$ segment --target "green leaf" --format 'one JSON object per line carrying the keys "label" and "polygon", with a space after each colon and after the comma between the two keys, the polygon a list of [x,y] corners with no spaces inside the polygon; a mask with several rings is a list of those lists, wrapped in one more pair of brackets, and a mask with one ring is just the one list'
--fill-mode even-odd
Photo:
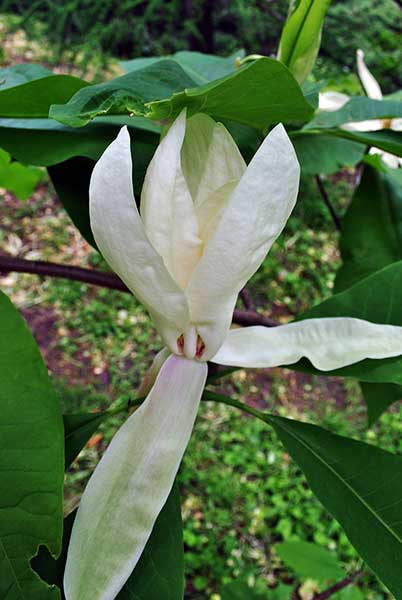
{"label": "green leaf", "polygon": [[249,586],[246,582],[240,581],[234,581],[224,586],[220,593],[221,600],[289,600],[293,589],[291,586],[280,584],[275,588],[267,590],[266,583],[260,586],[255,586],[259,588],[257,589]]}
{"label": "green leaf", "polygon": [[363,558],[395,596],[397,600],[402,599],[402,571],[400,567],[402,559],[402,522],[400,513],[402,493],[402,458],[367,444],[333,434],[319,427],[270,415],[269,421],[292,457],[303,471],[313,492],[333,516],[337,519],[344,529],[349,539]]}
{"label": "green leaf", "polygon": [[299,577],[313,579],[318,581],[322,581],[342,579],[345,575],[344,571],[340,568],[336,555],[325,549],[314,544],[301,541],[299,542],[285,542],[276,546],[277,553],[284,563],[294,571]]}
{"label": "green leaf", "polygon": [[69,467],[95,431],[97,430],[99,426],[107,417],[108,413],[104,412],[101,413],[67,414],[63,416],[65,435],[65,469]]}
{"label": "green leaf", "polygon": [[184,557],[180,497],[177,484],[174,484],[166,503],[158,517],[149,540],[138,563],[129,579],[117,597],[118,600],[182,600],[184,593]]}
{"label": "green leaf", "polygon": [[319,50],[321,39],[321,32],[324,18],[330,4],[331,0],[291,0],[288,17],[281,34],[278,53],[278,59],[288,66],[298,82],[301,84],[306,80],[314,65]]}
{"label": "green leaf", "polygon": [[0,145],[19,161],[30,165],[51,166],[77,156],[98,160],[105,149],[116,137],[122,125],[128,125],[134,142],[140,146],[138,153],[141,157],[144,149],[141,145],[151,146],[155,148],[159,140],[160,127],[148,120],[142,118],[114,117],[102,117],[95,120],[84,128],[78,129],[66,127],[51,119],[0,119]]}
{"label": "green leaf", "polygon": [[335,111],[318,111],[310,122],[306,125],[306,129],[310,129],[333,128],[348,123],[353,123],[375,119],[387,119],[391,118],[402,117],[402,101],[398,100],[375,100],[362,96],[357,97],[353,97],[342,107]]}
{"label": "green leaf", "polygon": [[402,400],[402,386],[394,384],[380,383],[366,383],[362,382],[361,387],[368,413],[368,420],[369,426],[373,425],[381,415],[394,402]]}
{"label": "green leaf", "polygon": [[402,136],[400,132],[385,129],[383,130],[368,132],[347,131],[342,129],[334,129],[321,132],[323,133],[341,138],[347,139],[361,143],[371,147],[372,146],[398,156],[402,156]]}
{"label": "green leaf", "polygon": [[0,91],[34,80],[53,75],[52,71],[49,70],[40,65],[29,63],[21,63],[6,68],[0,69]]}
{"label": "green leaf", "polygon": [[[402,304],[400,300],[402,287],[402,261],[398,261],[360,281],[346,290],[333,296],[325,301],[302,314],[297,320],[304,319],[327,317],[340,317],[345,316],[364,319],[376,323],[402,326]],[[402,356],[381,360],[367,359],[355,364],[332,371],[325,372],[326,374],[357,378],[361,381],[369,382],[402,384]],[[314,367],[307,360],[304,359],[288,368],[312,373],[323,374]]]}
{"label": "green leaf", "polygon": [[340,250],[343,263],[337,274],[335,286],[336,292],[343,291],[358,281],[394,262],[402,259],[402,171],[390,171],[383,174],[376,169],[366,166],[360,183],[356,190],[343,220],[340,242]]}
{"label": "green leaf", "polygon": [[171,55],[160,57],[134,58],[136,59],[120,62],[126,72],[130,72],[141,69],[145,67],[163,60],[170,59],[178,63],[194,82],[200,85],[228,75],[236,70],[236,58],[244,58],[244,50],[238,50],[229,56],[225,57],[190,51],[181,51]]}
{"label": "green leaf", "polygon": [[66,125],[77,127],[83,126],[97,116],[108,114],[132,114],[147,117],[154,120],[171,119],[177,116],[186,106],[190,115],[199,112],[204,112],[217,119],[229,119],[260,129],[271,123],[309,120],[314,108],[305,100],[300,88],[287,68],[281,62],[267,58],[262,58],[220,79],[195,88],[195,83],[177,63],[171,60],[161,61],[113,80],[81,90],[65,105],[53,105],[50,111],[50,116]]}
{"label": "green leaf", "polygon": [[10,155],[4,150],[0,149],[0,188],[3,188],[11,192],[21,200],[26,200],[33,192],[38,182],[43,178],[44,174],[38,167],[27,166],[15,161],[11,161]]}
{"label": "green leaf", "polygon": [[79,90],[88,86],[88,83],[78,78],[68,75],[51,75],[44,77],[43,75],[37,79],[31,80],[13,87],[8,87],[5,89],[0,88],[0,117],[17,118],[29,117],[34,118],[48,117],[49,109],[52,104],[65,103]]}
{"label": "green leaf", "polygon": [[[335,291],[342,291],[368,275],[394,262],[402,259],[402,170],[390,171],[383,173],[366,165],[362,178],[344,218],[340,242],[340,247],[343,264],[336,275]],[[362,383],[361,387],[368,410],[368,419],[371,426],[393,402],[402,398],[402,387],[394,384],[376,383]]]}
{"label": "green leaf", "polygon": [[360,143],[323,134],[316,134],[312,135],[307,133],[298,132],[291,136],[292,142],[294,146],[304,175],[329,174],[334,173],[346,166],[352,166],[362,160],[365,150],[365,146]]}
{"label": "green leaf", "polygon": [[5,295],[0,292],[0,355],[1,359],[0,380],[0,490],[0,597],[12,600],[42,600],[59,598],[58,590],[47,587],[30,568],[30,559],[35,556],[39,545],[46,545],[54,556],[60,552],[62,532],[62,510],[64,466],[63,445],[63,424],[59,404],[38,348],[28,328],[16,309]]}

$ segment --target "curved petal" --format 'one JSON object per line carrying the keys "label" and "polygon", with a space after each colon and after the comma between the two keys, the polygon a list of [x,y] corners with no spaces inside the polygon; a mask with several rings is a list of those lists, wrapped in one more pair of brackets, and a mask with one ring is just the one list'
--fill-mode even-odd
{"label": "curved petal", "polygon": [[199,113],[188,120],[181,156],[184,175],[188,184],[195,206],[199,207],[217,190],[232,180],[239,180],[246,169],[246,164],[234,140],[223,124],[217,123],[210,117],[205,114]]}
{"label": "curved petal", "polygon": [[97,244],[106,261],[121,278],[133,293],[148,309],[158,322],[161,334],[171,349],[177,351],[176,340],[188,326],[189,315],[186,301],[183,293],[169,274],[162,260],[149,241],[135,203],[132,184],[132,165],[129,134],[126,126],[120,132],[117,138],[106,150],[97,163],[92,174],[89,193],[90,201],[90,217],[92,230]]}
{"label": "curved petal", "polygon": [[357,67],[360,80],[365,90],[368,97],[372,99],[379,100],[383,100],[383,95],[380,86],[377,81],[367,67],[364,60],[364,53],[361,49],[357,49]]}
{"label": "curved petal", "polygon": [[181,153],[186,127],[186,112],[184,109],[171,126],[168,132],[159,145],[147,169],[141,196],[141,215],[150,241],[163,259],[168,270],[180,287],[185,287],[200,256],[201,250],[201,243],[198,233],[198,224],[191,195],[182,171],[181,160]]}
{"label": "curved petal", "polygon": [[297,197],[300,169],[294,149],[282,125],[278,125],[271,132],[260,147],[231,196],[224,210],[221,218],[196,268],[185,292],[189,305],[191,318],[206,347],[203,357],[206,361],[216,353],[223,340],[230,325],[233,311],[238,293],[258,268],[275,240],[281,232],[294,206]]}
{"label": "curved petal", "polygon": [[207,374],[206,364],[188,360],[177,356],[171,356],[164,364],[146,401],[126,422],[116,434],[92,476],[83,494],[72,532],[68,553],[64,581],[66,600],[108,600],[115,598],[133,570],[151,533],[155,521],[169,494],[192,430]]}
{"label": "curved petal", "polygon": [[402,327],[377,324],[354,318],[335,317],[305,320],[271,328],[256,326],[230,330],[222,346],[212,360],[223,365],[261,368],[292,364],[306,356],[318,370],[328,371],[358,362],[366,358],[378,359],[402,355]]}
{"label": "curved petal", "polygon": [[333,91],[327,91],[319,94],[319,109],[327,111],[334,111],[339,109],[347,103],[351,98],[347,95],[339,92]]}

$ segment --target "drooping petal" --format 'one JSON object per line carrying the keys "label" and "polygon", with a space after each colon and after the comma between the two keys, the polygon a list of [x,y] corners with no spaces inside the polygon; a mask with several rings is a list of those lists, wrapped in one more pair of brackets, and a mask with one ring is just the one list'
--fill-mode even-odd
{"label": "drooping petal", "polygon": [[154,247],[162,257],[168,270],[180,287],[185,287],[200,256],[201,248],[201,242],[198,235],[198,224],[191,195],[184,177],[181,164],[181,153],[186,127],[186,111],[183,110],[160,143],[147,169],[141,196],[141,215],[149,238]]}
{"label": "drooping petal", "polygon": [[221,123],[217,123],[210,117],[205,114],[199,113],[188,120],[181,156],[184,175],[188,184],[195,206],[198,207],[220,188],[232,180],[239,180],[246,169],[246,164],[231,135]]}
{"label": "drooping petal", "polygon": [[379,100],[383,100],[383,95],[380,86],[377,81],[367,67],[364,60],[364,53],[361,49],[357,49],[357,66],[359,77],[368,97],[372,99]]}
{"label": "drooping petal", "polygon": [[126,422],[116,434],[92,476],[84,492],[74,524],[69,547],[64,580],[65,591],[67,600],[110,600],[115,598],[135,567],[152,530],[154,523],[168,496],[191,433],[207,375],[207,365],[175,356],[171,356],[164,364],[146,401]]}
{"label": "drooping petal", "polygon": [[206,347],[203,357],[207,360],[216,353],[229,328],[237,296],[241,289],[258,268],[275,240],[283,229],[296,201],[299,179],[299,166],[295,152],[283,126],[278,124],[263,142],[231,196],[225,208],[214,233],[208,243],[185,292],[189,305],[192,322],[196,324],[198,332]]}
{"label": "drooping petal", "polygon": [[176,340],[188,326],[189,315],[186,301],[183,293],[168,272],[162,260],[148,239],[136,206],[132,184],[132,164],[129,134],[127,128],[123,128],[116,139],[106,150],[95,166],[91,179],[89,194],[90,200],[90,218],[92,230],[99,249],[110,266],[121,278],[133,293],[148,309],[158,322],[160,332],[168,346],[175,352],[177,348]]}
{"label": "drooping petal", "polygon": [[402,327],[377,324],[354,318],[337,317],[305,320],[271,328],[256,326],[230,330],[224,342],[212,361],[223,365],[261,368],[292,364],[306,356],[318,370],[328,371],[358,362],[366,358],[378,359],[402,355]]}
{"label": "drooping petal", "polygon": [[328,91],[319,94],[319,109],[327,111],[334,111],[339,109],[347,103],[351,98],[347,95],[339,92],[333,91]]}
{"label": "drooping petal", "polygon": [[155,356],[141,383],[141,384],[136,393],[136,398],[142,398],[148,395],[149,392],[153,386],[158,375],[163,365],[172,352],[167,348],[162,348]]}

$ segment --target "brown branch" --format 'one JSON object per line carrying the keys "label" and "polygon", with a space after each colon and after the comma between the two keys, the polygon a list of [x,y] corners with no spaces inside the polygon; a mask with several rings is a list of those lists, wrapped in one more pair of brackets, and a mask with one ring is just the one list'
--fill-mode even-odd
{"label": "brown branch", "polygon": [[255,308],[251,295],[249,291],[245,286],[240,292],[239,295],[241,299],[246,310],[254,310]]}
{"label": "brown branch", "polygon": [[[4,255],[0,255],[0,273],[17,272],[35,274],[41,276],[48,276],[67,279],[116,290],[127,293],[131,293],[127,287],[119,277],[113,273],[109,273],[85,268],[68,265],[64,265],[50,262],[29,260]],[[257,313],[250,310],[245,311],[235,310],[233,316],[233,322],[240,325],[260,325],[269,327],[276,326],[276,322]]]}
{"label": "brown branch", "polygon": [[332,205],[321,178],[319,175],[316,175],[315,178],[318,188],[324,202],[328,209],[330,213],[336,228],[340,233],[342,229],[341,222]]}
{"label": "brown branch", "polygon": [[346,577],[325,590],[314,597],[314,600],[326,600],[332,596],[339,591],[356,582],[362,575],[364,571],[361,569],[350,575]]}

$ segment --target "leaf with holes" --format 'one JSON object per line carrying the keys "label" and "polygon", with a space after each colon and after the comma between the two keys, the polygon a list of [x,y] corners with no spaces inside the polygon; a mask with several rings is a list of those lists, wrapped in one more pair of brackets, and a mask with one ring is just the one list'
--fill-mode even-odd
{"label": "leaf with holes", "polygon": [[64,455],[63,422],[57,397],[49,379],[47,371],[32,335],[18,312],[5,295],[0,292],[0,408],[0,490],[0,597],[9,600],[50,600],[59,598],[58,590],[48,587],[31,569],[30,560],[36,555],[39,545],[45,545],[54,556],[61,550],[63,485],[64,475]]}

